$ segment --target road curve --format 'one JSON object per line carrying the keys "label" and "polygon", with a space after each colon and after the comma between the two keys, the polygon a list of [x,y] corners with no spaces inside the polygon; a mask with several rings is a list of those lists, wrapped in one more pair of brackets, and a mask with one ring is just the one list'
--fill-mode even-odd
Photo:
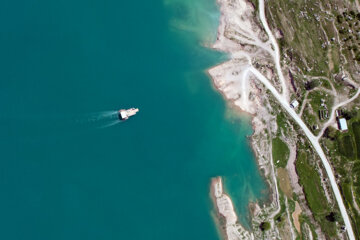
{"label": "road curve", "polygon": [[[258,80],[264,84],[266,88],[268,88],[281,105],[303,130],[305,134],[308,138],[316,151],[320,157],[321,160],[324,166],[328,176],[336,199],[343,219],[345,224],[348,236],[350,240],[355,240],[355,238],[350,220],[348,215],[340,192],[333,172],[331,167],[317,139],[308,128],[306,125],[293,109],[290,107],[289,102],[280,95],[280,94],[269,81],[268,79],[261,74],[258,70],[251,66],[249,66],[249,70],[255,75]],[[262,0],[258,0],[261,2]]]}
{"label": "road curve", "polygon": [[332,124],[335,119],[335,111],[339,108],[355,100],[360,94],[360,88],[358,88],[358,90],[355,95],[351,98],[336,105],[332,108],[332,111],[329,119],[324,125],[322,129],[318,135],[317,136],[318,141],[322,136],[327,127],[328,127]]}
{"label": "road curve", "polygon": [[273,53],[274,60],[276,67],[277,73],[281,83],[282,87],[282,96],[286,99],[288,99],[288,91],[283,73],[282,74],[280,59],[281,59],[279,47],[275,38],[273,34],[268,25],[265,15],[265,11],[264,0],[259,0],[259,11],[260,19],[265,30],[274,48],[274,55]]}

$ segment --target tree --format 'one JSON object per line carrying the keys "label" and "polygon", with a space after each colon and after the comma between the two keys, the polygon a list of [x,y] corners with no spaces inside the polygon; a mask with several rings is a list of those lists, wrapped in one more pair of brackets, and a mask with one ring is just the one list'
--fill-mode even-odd
{"label": "tree", "polygon": [[330,214],[325,217],[328,221],[333,222],[338,221],[339,219],[338,213],[337,215],[335,212],[330,212]]}
{"label": "tree", "polygon": [[262,231],[266,231],[270,229],[271,227],[270,223],[268,222],[262,222],[259,227],[260,227],[260,228]]}
{"label": "tree", "polygon": [[360,61],[360,54],[358,54],[355,58],[355,60]]}
{"label": "tree", "polygon": [[343,112],[343,117],[347,120],[349,120],[357,115],[357,114],[356,110],[350,110],[352,111],[346,110],[344,111]]}
{"label": "tree", "polygon": [[342,23],[344,18],[343,17],[342,15],[338,15],[337,18],[338,23],[342,24],[340,23]]}
{"label": "tree", "polygon": [[326,128],[324,133],[323,135],[324,137],[329,139],[333,141],[335,140],[337,136],[337,132],[336,129],[332,128],[333,127],[329,127],[327,128]]}
{"label": "tree", "polygon": [[320,85],[320,82],[317,80],[311,80],[313,81],[309,81],[305,83],[305,89],[309,91],[310,90],[311,90]]}

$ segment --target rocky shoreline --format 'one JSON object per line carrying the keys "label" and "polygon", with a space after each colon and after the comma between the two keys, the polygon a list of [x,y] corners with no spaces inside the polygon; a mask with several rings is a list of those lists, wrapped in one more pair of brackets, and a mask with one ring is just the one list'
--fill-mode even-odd
{"label": "rocky shoreline", "polygon": [[[218,29],[217,40],[212,47],[217,50],[228,53],[230,58],[227,62],[218,65],[208,70],[210,76],[216,89],[222,94],[227,101],[235,106],[235,108],[252,115],[251,121],[254,132],[250,139],[250,144],[257,160],[258,167],[262,172],[268,183],[270,192],[270,203],[265,206],[261,207],[256,203],[251,203],[252,223],[253,233],[248,232],[238,223],[236,214],[233,210],[233,205],[229,196],[223,193],[221,178],[216,178],[212,179],[211,189],[212,197],[217,209],[218,217],[224,217],[226,221],[221,227],[224,238],[231,240],[246,239],[256,239],[262,234],[259,228],[254,229],[265,219],[265,215],[275,215],[279,212],[280,208],[277,186],[277,182],[272,161],[271,143],[267,140],[270,135],[277,130],[276,117],[270,113],[272,110],[266,95],[265,88],[249,76],[247,69],[249,62],[255,61],[264,66],[264,70],[268,78],[272,79],[274,74],[266,65],[271,56],[262,48],[266,48],[266,44],[262,42],[267,40],[266,34],[262,31],[260,25],[256,22],[254,6],[250,2],[243,0],[235,1],[225,0],[218,0],[218,4],[221,12],[220,23]],[[236,37],[242,35],[237,33],[238,28],[247,29],[256,34],[259,46],[252,46],[238,42]]]}
{"label": "rocky shoreline", "polygon": [[219,221],[220,228],[222,233],[226,239],[254,239],[254,235],[243,228],[238,222],[238,218],[235,212],[233,204],[229,196],[225,194],[223,190],[223,186],[221,177],[217,177],[212,179],[211,184],[211,196],[216,206],[218,219],[222,219],[222,221]]}

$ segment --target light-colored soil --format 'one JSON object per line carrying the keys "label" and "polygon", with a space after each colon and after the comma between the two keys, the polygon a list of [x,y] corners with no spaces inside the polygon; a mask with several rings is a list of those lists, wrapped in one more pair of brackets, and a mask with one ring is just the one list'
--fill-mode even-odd
{"label": "light-colored soil", "polygon": [[219,219],[224,217],[225,221],[223,224],[224,230],[223,233],[225,238],[229,240],[245,240],[254,239],[253,235],[247,231],[238,223],[237,219],[238,219],[234,209],[233,204],[231,199],[228,195],[223,192],[223,188],[222,181],[221,177],[217,177],[212,179],[211,186],[211,194],[216,206]]}
{"label": "light-colored soil", "polygon": [[292,199],[292,195],[293,193],[290,181],[289,175],[286,169],[282,168],[279,168],[277,171],[277,173],[279,181],[279,185],[282,192],[290,199]]}
{"label": "light-colored soil", "polygon": [[295,210],[292,214],[292,220],[293,218],[294,225],[296,229],[299,234],[301,233],[301,228],[299,220],[299,217],[302,211],[298,202],[296,200],[295,205]]}

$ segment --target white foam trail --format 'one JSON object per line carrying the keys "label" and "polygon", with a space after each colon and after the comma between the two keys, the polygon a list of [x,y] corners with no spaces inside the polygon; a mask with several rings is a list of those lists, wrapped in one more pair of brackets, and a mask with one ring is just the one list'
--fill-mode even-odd
{"label": "white foam trail", "polygon": [[109,118],[114,116],[116,115],[117,117],[117,111],[108,111],[104,112],[101,112],[89,114],[91,115],[88,117],[89,121],[99,121],[109,119]]}
{"label": "white foam trail", "polygon": [[122,121],[120,120],[115,120],[111,122],[102,126],[98,127],[99,128],[101,129],[110,127],[120,123],[122,123]]}
{"label": "white foam trail", "polygon": [[83,115],[79,117],[76,121],[79,124],[86,127],[102,129],[103,128],[107,128],[115,125],[121,122],[118,117],[118,112],[116,111],[103,111],[101,112],[96,112]]}
{"label": "white foam trail", "polygon": [[95,123],[105,121],[113,120],[117,118],[117,111],[101,111],[103,112],[98,112],[87,114],[84,115],[79,117],[76,121],[77,122],[82,124]]}

